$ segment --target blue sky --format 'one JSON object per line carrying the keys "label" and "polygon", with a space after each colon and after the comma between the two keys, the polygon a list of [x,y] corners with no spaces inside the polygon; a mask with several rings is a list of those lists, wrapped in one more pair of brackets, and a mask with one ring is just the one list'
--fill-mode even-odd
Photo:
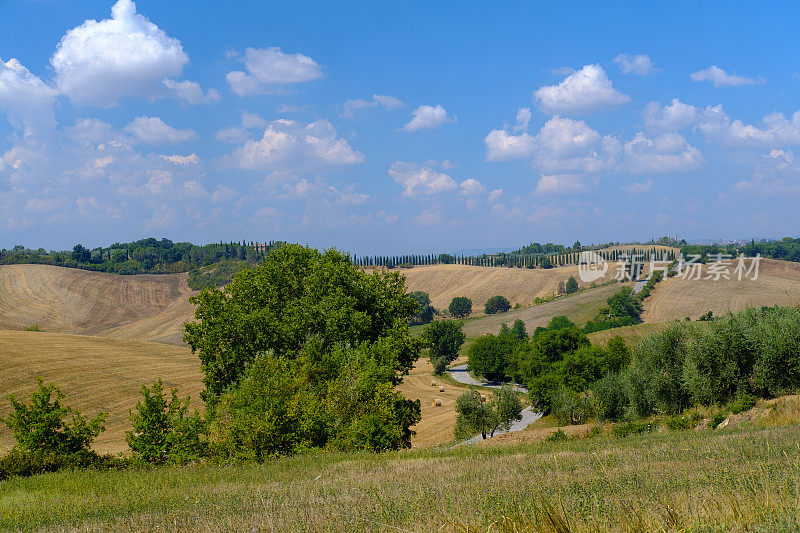
{"label": "blue sky", "polygon": [[582,242],[641,240],[670,233],[689,239],[771,237],[798,234],[800,185],[800,72],[797,4],[775,2],[758,8],[727,2],[622,3],[308,2],[114,2],[42,0],[0,2],[0,247],[70,248],[78,241],[90,247],[151,236],[198,242],[280,239],[365,253],[425,252],[520,245],[533,241]]}

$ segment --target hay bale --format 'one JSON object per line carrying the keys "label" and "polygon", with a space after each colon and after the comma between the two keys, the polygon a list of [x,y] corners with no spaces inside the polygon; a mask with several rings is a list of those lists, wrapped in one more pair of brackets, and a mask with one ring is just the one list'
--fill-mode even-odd
{"label": "hay bale", "polygon": [[436,400],[435,398],[433,405],[437,407],[441,407],[442,405],[442,400],[437,398]]}
{"label": "hay bale", "polygon": [[433,380],[430,385],[434,387],[438,385],[437,381]]}
{"label": "hay bale", "polygon": [[445,392],[445,388],[444,385],[440,385],[439,388],[439,392]]}

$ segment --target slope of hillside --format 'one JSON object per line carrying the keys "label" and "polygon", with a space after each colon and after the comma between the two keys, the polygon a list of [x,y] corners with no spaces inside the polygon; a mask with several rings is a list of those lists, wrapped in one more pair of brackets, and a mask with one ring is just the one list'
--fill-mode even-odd
{"label": "slope of hillside", "polygon": [[483,316],[465,321],[463,330],[467,337],[475,337],[489,333],[496,334],[500,331],[501,326],[504,322],[510,326],[518,319],[524,322],[529,333],[539,326],[546,326],[552,317],[561,315],[565,316],[578,325],[582,325],[593,318],[599,309],[607,304],[607,299],[627,284],[613,284],[586,290],[560,299],[526,308],[495,315]]}
{"label": "slope of hillside", "polygon": [[[158,343],[44,332],[0,331],[0,415],[7,415],[10,407],[5,397],[10,393],[28,401],[36,385],[36,376],[48,382],[54,381],[67,396],[65,402],[92,417],[100,409],[109,413],[106,423],[107,430],[98,437],[93,448],[102,453],[115,453],[128,451],[123,434],[130,429],[129,412],[141,397],[139,393],[141,385],[150,384],[161,376],[167,390],[178,386],[181,396],[190,395],[196,408],[202,408],[199,393],[203,387],[199,361],[188,348]],[[9,428],[0,425],[0,454],[14,444]]]}
{"label": "slope of hillside", "polygon": [[18,330],[37,323],[45,331],[153,340],[181,341],[179,333],[183,322],[193,319],[193,306],[187,301],[191,291],[186,282],[187,274],[125,276],[43,265],[0,265],[0,329]]}
{"label": "slope of hillside", "polygon": [[[675,277],[669,278],[658,284],[652,294],[644,303],[645,310],[642,317],[645,322],[665,322],[677,319],[681,320],[688,316],[695,319],[709,311],[718,316],[728,312],[750,307],[781,305],[798,305],[800,301],[800,263],[762,259],[758,279],[754,280],[747,278],[740,281],[736,279],[724,280],[702,279],[698,280]],[[701,271],[701,279],[707,275],[707,267]]]}
{"label": "slope of hillside", "polygon": [[[486,301],[494,295],[504,295],[512,304],[519,303],[523,305],[531,305],[537,297],[543,297],[555,294],[561,281],[566,282],[571,275],[578,278],[576,265],[547,269],[533,269],[498,267],[486,267],[450,264],[443,265],[416,266],[409,269],[401,269],[400,273],[406,277],[406,284],[409,291],[425,291],[430,295],[432,303],[437,309],[447,309],[453,297],[466,296],[472,300],[474,311],[481,312]],[[608,275],[613,276],[613,270],[609,270]]]}

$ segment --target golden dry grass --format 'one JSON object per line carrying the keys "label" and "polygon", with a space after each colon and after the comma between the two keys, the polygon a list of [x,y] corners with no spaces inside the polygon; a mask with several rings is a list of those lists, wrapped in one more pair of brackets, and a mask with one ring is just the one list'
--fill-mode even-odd
{"label": "golden dry grass", "polygon": [[187,274],[125,276],[43,265],[0,265],[0,329],[17,330],[36,324],[46,331],[153,340],[180,341],[179,331],[182,324],[193,318],[193,307],[188,300],[191,291],[186,282]]}
{"label": "golden dry grass", "polygon": [[[433,376],[433,368],[427,357],[421,357],[417,362],[415,367],[397,388],[407,399],[420,399],[422,420],[412,428],[416,433],[412,440],[412,447],[426,448],[443,444],[453,441],[456,419],[455,404],[457,399],[468,387],[457,385],[449,381],[445,381]],[[445,387],[445,392],[439,392],[439,387],[431,386],[432,380]],[[442,406],[434,406],[433,401],[438,398],[442,400]]]}
{"label": "golden dry grass", "polygon": [[[141,397],[139,391],[142,384],[150,384],[161,376],[167,390],[178,386],[181,396],[191,395],[195,407],[203,407],[198,394],[203,389],[199,359],[192,355],[188,347],[158,343],[44,332],[0,331],[0,414],[7,415],[10,405],[5,399],[9,393],[27,401],[36,387],[36,378],[41,377],[47,382],[54,381],[66,395],[65,403],[92,417],[99,410],[107,411],[106,431],[96,439],[94,449],[102,453],[115,453],[127,451],[123,433],[130,428],[129,411]],[[0,453],[14,445],[9,428],[0,425]]]}
{"label": "golden dry grass", "polygon": [[[676,319],[681,320],[688,316],[695,320],[701,315],[711,310],[716,316],[723,315],[728,311],[734,311],[750,307],[781,305],[797,305],[800,301],[800,263],[761,259],[759,278],[754,281],[750,279],[737,280],[689,279],[674,277],[666,279],[657,285],[649,298],[645,301],[642,319],[646,322],[668,322]],[[704,268],[701,272],[701,277],[705,277],[708,273]]]}
{"label": "golden dry grass", "polygon": [[[472,300],[474,314],[482,314],[484,305],[489,298],[496,295],[505,296],[512,304],[531,305],[537,297],[543,298],[557,293],[559,282],[566,282],[570,276],[575,276],[581,286],[576,265],[547,269],[535,269],[496,267],[485,267],[453,264],[420,266],[399,270],[405,277],[408,291],[423,291],[428,293],[434,306],[438,309],[446,309],[454,297],[465,296]],[[608,275],[613,276],[613,270],[609,270]]]}

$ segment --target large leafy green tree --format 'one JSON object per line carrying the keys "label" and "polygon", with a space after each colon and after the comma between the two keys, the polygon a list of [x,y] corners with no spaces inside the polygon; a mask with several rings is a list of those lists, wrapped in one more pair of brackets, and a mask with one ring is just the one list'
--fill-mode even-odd
{"label": "large leafy green tree", "polygon": [[418,308],[416,312],[412,317],[410,321],[410,325],[421,325],[431,323],[436,313],[435,308],[431,305],[428,293],[421,291],[413,291],[408,295],[417,302]]}
{"label": "large leafy green tree", "polygon": [[334,250],[323,252],[297,245],[286,245],[272,252],[257,269],[241,271],[225,289],[207,289],[194,299],[197,322],[186,324],[185,340],[200,357],[206,388],[202,395],[212,411],[221,409],[210,432],[211,446],[231,455],[239,454],[243,445],[249,457],[260,458],[276,453],[289,453],[302,446],[366,447],[380,449],[410,445],[410,426],[419,421],[419,403],[406,400],[393,390],[419,357],[421,342],[411,337],[407,325],[419,304],[405,293],[404,279],[399,274],[380,271],[367,274],[351,263],[350,257]]}
{"label": "large leafy green tree", "polygon": [[504,297],[499,295],[491,297],[486,303],[485,306],[485,314],[493,314],[507,312],[511,307],[511,303]]}
{"label": "large leafy green tree", "polygon": [[441,374],[446,369],[447,365],[453,361],[458,357],[459,351],[465,340],[461,322],[446,320],[440,320],[432,323],[427,326],[423,332],[422,337],[429,350],[429,356],[434,369],[434,373]]}
{"label": "large leafy green tree", "polygon": [[452,316],[458,318],[464,318],[468,316],[472,311],[472,302],[469,298],[465,297],[454,297],[451,301],[449,307],[449,311]]}
{"label": "large leafy green tree", "polygon": [[457,438],[467,438],[479,432],[483,439],[491,437],[499,430],[504,431],[508,430],[513,422],[521,419],[522,404],[517,394],[510,386],[505,385],[496,391],[490,401],[476,390],[471,390],[464,393],[457,399],[456,410],[458,414],[455,432]]}

